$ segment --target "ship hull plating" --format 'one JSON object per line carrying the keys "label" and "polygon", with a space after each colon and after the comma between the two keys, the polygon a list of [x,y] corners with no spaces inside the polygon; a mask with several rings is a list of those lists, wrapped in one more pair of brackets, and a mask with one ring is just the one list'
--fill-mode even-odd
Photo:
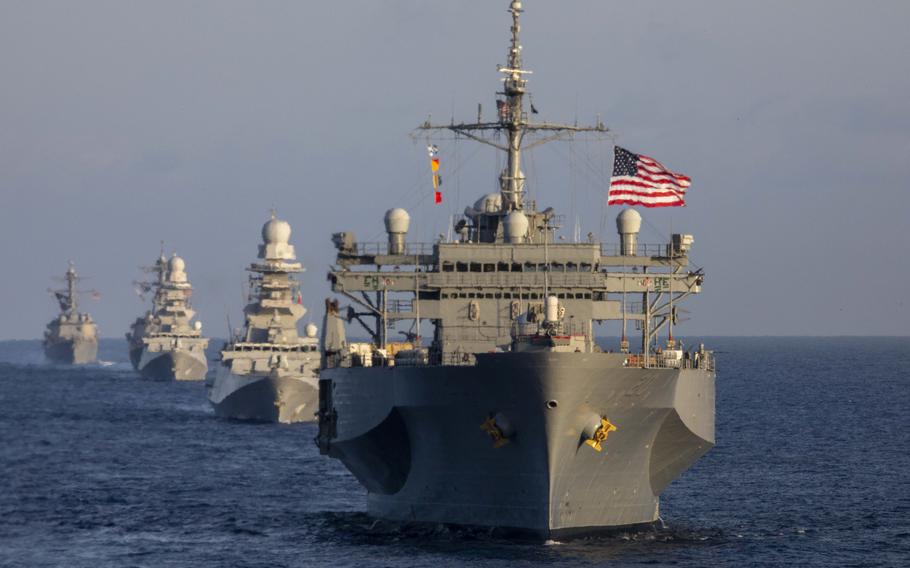
{"label": "ship hull plating", "polygon": [[[323,451],[341,460],[368,490],[368,510],[372,515],[393,520],[488,526],[517,530],[545,538],[579,535],[656,521],[660,494],[667,485],[714,445],[714,375],[703,370],[625,368],[622,354],[583,353],[482,354],[474,367],[333,368],[322,371],[320,442]],[[603,416],[616,426],[598,452],[584,442]],[[498,448],[480,425],[492,415],[509,440]]]}
{"label": "ship hull plating", "polygon": [[216,416],[229,419],[262,422],[295,423],[316,421],[318,387],[315,377],[309,378],[290,376],[266,376],[234,375],[226,371],[219,371],[210,388],[209,399],[213,406]]}
{"label": "ship hull plating", "polygon": [[166,351],[155,353],[143,350],[135,367],[140,373],[143,378],[154,380],[168,381],[172,380],[185,381],[199,381],[205,378],[208,367],[204,352]]}
{"label": "ship hull plating", "polygon": [[97,358],[98,344],[96,340],[60,340],[52,342],[45,342],[44,349],[46,358],[52,363],[61,364],[87,364],[96,362]]}
{"label": "ship hull plating", "polygon": [[129,349],[129,358],[133,367],[137,372],[139,369],[139,363],[142,357],[143,351],[144,350],[142,345],[136,347],[131,346]]}

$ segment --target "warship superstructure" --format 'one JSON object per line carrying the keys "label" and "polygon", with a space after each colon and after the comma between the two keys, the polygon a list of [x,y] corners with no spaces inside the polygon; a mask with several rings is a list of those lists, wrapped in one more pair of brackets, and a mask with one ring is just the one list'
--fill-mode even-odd
{"label": "warship superstructure", "polygon": [[80,313],[78,309],[78,296],[77,283],[79,279],[74,266],[71,262],[64,278],[66,288],[52,291],[60,307],[60,314],[46,326],[43,343],[45,355],[51,362],[66,364],[83,364],[96,362],[98,347],[98,330],[89,313]]}
{"label": "warship superstructure", "polygon": [[294,247],[290,243],[291,227],[287,222],[276,218],[275,214],[262,228],[263,243],[259,248],[258,260],[249,266],[251,289],[250,303],[245,307],[245,327],[221,352],[221,363],[209,384],[209,398],[218,416],[231,419],[288,423],[315,421],[318,389],[317,378],[320,361],[318,330],[314,324],[306,324],[303,337],[298,332],[298,322],[306,314],[298,284],[292,276],[305,270],[296,259]]}
{"label": "warship superstructure", "polygon": [[193,320],[195,313],[190,304],[192,287],[187,277],[185,261],[175,253],[169,260],[162,253],[155,265],[148,270],[157,276],[155,282],[137,282],[141,292],[154,291],[151,310],[135,320],[126,336],[128,343],[129,355],[132,365],[143,377],[158,380],[204,380],[208,366],[205,350],[210,340],[201,336],[202,322]]}
{"label": "warship superstructure", "polygon": [[[692,235],[672,234],[671,242],[655,245],[637,243],[642,217],[633,209],[624,209],[617,218],[619,244],[561,241],[554,236],[561,217],[524,199],[525,177],[520,167],[522,147],[579,132],[606,132],[604,125],[585,127],[530,121],[523,104],[527,82],[519,41],[521,1],[511,1],[512,35],[496,121],[421,127],[439,129],[497,147],[508,155],[498,193],[483,196],[453,226],[458,237],[429,244],[407,243],[409,214],[398,208],[386,212],[387,243],[359,243],[351,232],[335,233],[336,265],[328,274],[333,291],[350,305],[345,309],[329,299],[323,326],[324,360],[320,378],[319,432],[316,440],[321,452],[340,460],[367,490],[368,513],[385,519],[498,527],[549,538],[597,532],[613,527],[651,523],[659,517],[659,494],[714,444],[714,359],[704,347],[686,352],[671,336],[678,303],[701,290],[704,274],[689,267]],[[594,340],[595,325],[607,321],[622,329],[620,351],[604,352]],[[389,336],[397,322],[417,322],[409,333],[411,348],[394,348]],[[360,321],[373,338],[368,344],[348,342],[344,323]],[[626,331],[628,321],[641,329],[641,340],[633,350]],[[434,334],[425,347],[420,337],[420,320],[431,322]],[[669,332],[665,347],[657,344],[661,329]]]}

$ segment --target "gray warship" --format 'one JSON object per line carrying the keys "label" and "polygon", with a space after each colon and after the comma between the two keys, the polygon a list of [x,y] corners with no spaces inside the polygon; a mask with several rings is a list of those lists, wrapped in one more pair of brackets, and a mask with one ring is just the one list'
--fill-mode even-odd
{"label": "gray warship", "polygon": [[145,378],[157,380],[177,380],[196,381],[204,379],[208,369],[208,365],[205,350],[210,340],[201,336],[202,323],[198,321],[192,322],[196,312],[190,306],[192,287],[187,278],[185,261],[175,253],[170,259],[166,259],[162,251],[161,257],[147,270],[157,276],[155,282],[136,282],[140,295],[153,291],[152,310],[135,320],[126,336],[130,360],[134,368]]}
{"label": "gray warship", "polygon": [[231,419],[288,423],[315,421],[318,393],[317,377],[320,360],[318,329],[314,324],[306,324],[304,336],[298,334],[298,321],[306,314],[298,284],[292,276],[305,270],[296,259],[294,247],[289,244],[291,225],[273,216],[262,228],[263,243],[259,248],[258,260],[249,266],[251,289],[250,303],[245,307],[245,327],[221,350],[221,362],[214,376],[208,382],[209,398],[218,416]]}
{"label": "gray warship", "polygon": [[[700,291],[705,275],[689,266],[692,235],[674,234],[667,244],[639,244],[641,217],[634,209],[624,209],[617,218],[619,243],[565,242],[553,237],[561,217],[524,199],[525,178],[520,166],[526,135],[544,141],[585,132],[606,132],[604,125],[585,127],[530,121],[523,105],[527,81],[519,41],[521,1],[511,1],[512,34],[496,121],[420,127],[441,130],[497,147],[508,155],[500,180],[501,192],[481,197],[454,226],[457,237],[426,244],[406,242],[409,215],[401,209],[390,209],[384,217],[388,243],[360,243],[351,232],[335,233],[336,263],[328,275],[333,291],[350,305],[344,310],[335,298],[327,301],[323,332],[324,361],[320,376],[319,427],[316,442],[321,452],[340,460],[366,489],[368,514],[387,520],[493,527],[545,539],[577,536],[657,521],[660,496],[668,485],[714,445],[715,372],[713,354],[702,347],[686,352],[671,336],[679,302]],[[613,321],[623,329],[620,350],[606,353],[595,343],[594,324]],[[389,330],[399,322],[417,322],[410,333],[412,348],[391,349]],[[368,344],[348,342],[344,324],[358,320],[372,337]],[[630,320],[641,330],[641,340],[633,351],[625,329]],[[420,319],[431,321],[434,334],[425,347],[420,337]],[[657,344],[661,329],[669,332],[665,348]]]}
{"label": "gray warship", "polygon": [[60,308],[60,315],[46,325],[43,344],[46,358],[51,362],[63,364],[84,364],[96,362],[98,347],[98,328],[89,314],[78,312],[78,297],[80,293],[76,288],[79,278],[71,262],[64,278],[67,288],[49,291],[55,296]]}

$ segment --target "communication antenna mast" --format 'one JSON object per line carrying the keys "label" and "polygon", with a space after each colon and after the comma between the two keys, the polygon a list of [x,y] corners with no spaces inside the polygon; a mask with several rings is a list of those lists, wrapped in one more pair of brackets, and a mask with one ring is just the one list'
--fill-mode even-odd
{"label": "communication antenna mast", "polygon": [[[527,93],[527,81],[525,77],[533,72],[522,67],[522,47],[520,43],[520,17],[523,10],[521,0],[512,0],[508,11],[512,14],[511,38],[506,66],[498,65],[497,70],[502,74],[503,90],[496,93],[505,98],[497,99],[497,120],[493,122],[478,121],[471,123],[452,123],[448,125],[435,125],[427,121],[417,129],[423,131],[446,130],[501,150],[507,154],[507,161],[500,175],[500,189],[502,200],[502,213],[523,209],[523,197],[526,179],[521,170],[521,151],[580,132],[593,132],[604,133],[609,131],[599,120],[594,126],[583,126],[545,122],[530,122],[524,107],[524,98]],[[527,134],[544,134],[540,138],[524,143]],[[504,133],[505,145],[499,140]]]}

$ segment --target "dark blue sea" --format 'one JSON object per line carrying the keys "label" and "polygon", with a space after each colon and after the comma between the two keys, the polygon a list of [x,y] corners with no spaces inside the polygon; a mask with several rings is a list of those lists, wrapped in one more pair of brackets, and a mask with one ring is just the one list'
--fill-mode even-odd
{"label": "dark blue sea", "polygon": [[209,408],[202,383],[156,383],[137,379],[127,361],[124,341],[103,341],[99,364],[78,369],[44,364],[38,341],[0,342],[0,565],[11,566],[121,567],[202,566],[506,566],[910,566],[910,338],[706,338],[717,354],[717,447],[668,488],[662,502],[663,527],[582,540],[541,544],[511,541],[485,531],[375,522],[365,514],[364,491],[338,462],[320,456],[313,443],[314,425],[256,425],[217,420]]}

